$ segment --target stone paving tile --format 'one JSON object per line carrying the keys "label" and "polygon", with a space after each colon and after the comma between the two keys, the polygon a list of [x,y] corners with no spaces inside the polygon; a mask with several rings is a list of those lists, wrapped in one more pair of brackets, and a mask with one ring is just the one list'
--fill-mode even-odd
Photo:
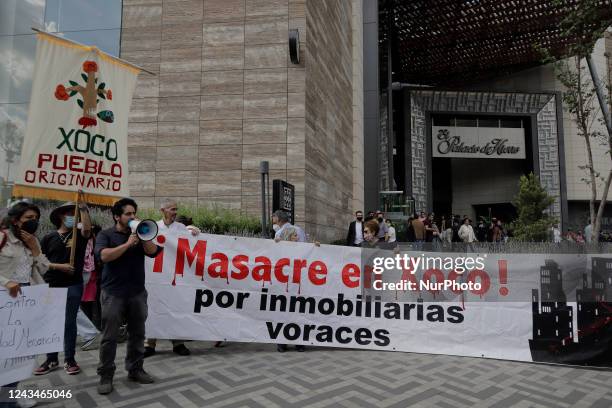
{"label": "stone paving tile", "polygon": [[46,389],[71,389],[73,399],[60,401],[40,401],[40,407],[93,408],[97,407],[206,408],[326,408],[330,407],[363,408],[367,407],[510,408],[530,407],[545,408],[612,408],[612,370],[547,365],[451,356],[310,347],[304,354],[295,352],[277,353],[274,345],[231,343],[221,348],[213,348],[211,342],[189,342],[192,356],[180,357],[172,353],[170,342],[159,341],[157,354],[145,361],[145,369],[157,379],[155,384],[141,385],[128,382],[122,366],[125,355],[125,344],[118,347],[114,392],[106,397],[96,394],[98,351],[77,352],[77,359],[82,369],[81,375],[69,376],[60,369],[46,376],[31,378],[21,384],[21,388]]}

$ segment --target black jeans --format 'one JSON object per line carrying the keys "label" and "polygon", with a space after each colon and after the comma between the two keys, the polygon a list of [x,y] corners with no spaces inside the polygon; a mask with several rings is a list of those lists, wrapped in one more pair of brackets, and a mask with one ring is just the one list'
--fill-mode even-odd
{"label": "black jeans", "polygon": [[97,370],[98,375],[105,377],[113,377],[116,368],[115,363],[117,340],[119,334],[119,327],[126,321],[128,335],[125,367],[128,372],[136,371],[142,368],[144,356],[145,324],[148,312],[147,305],[147,293],[144,289],[140,294],[127,297],[115,296],[103,290],[101,294],[102,328],[102,337],[99,355],[100,360]]}
{"label": "black jeans", "polygon": [[[83,292],[83,283],[67,287],[67,296],[65,320],[64,341],[64,357],[65,361],[74,360],[77,332],[77,328],[76,319]],[[47,360],[58,361],[58,352],[47,353]]]}

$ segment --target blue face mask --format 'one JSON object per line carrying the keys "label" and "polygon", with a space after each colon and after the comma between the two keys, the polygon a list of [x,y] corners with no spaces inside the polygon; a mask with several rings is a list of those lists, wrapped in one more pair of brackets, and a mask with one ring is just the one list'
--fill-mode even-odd
{"label": "blue face mask", "polygon": [[68,228],[73,228],[74,224],[75,218],[74,216],[65,216],[64,219],[64,225]]}

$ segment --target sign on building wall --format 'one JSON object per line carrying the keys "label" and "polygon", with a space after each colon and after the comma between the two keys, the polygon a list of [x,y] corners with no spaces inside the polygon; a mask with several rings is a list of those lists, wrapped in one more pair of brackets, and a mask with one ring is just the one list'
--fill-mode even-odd
{"label": "sign on building wall", "polygon": [[289,214],[289,222],[293,224],[295,219],[294,215],[295,201],[294,199],[295,195],[295,188],[293,185],[282,180],[277,179],[273,181],[273,211],[282,210]]}
{"label": "sign on building wall", "polygon": [[525,133],[523,128],[476,127],[432,126],[432,157],[473,158],[519,159],[526,159],[525,146]]}
{"label": "sign on building wall", "polygon": [[129,196],[128,176],[127,137],[128,115],[138,73],[138,69],[93,47],[82,45],[45,33],[39,33],[34,76],[27,128],[21,155],[21,161],[13,192],[16,197],[35,197],[64,200],[73,199],[77,191],[83,190],[88,202],[99,204],[112,204],[117,197]]}

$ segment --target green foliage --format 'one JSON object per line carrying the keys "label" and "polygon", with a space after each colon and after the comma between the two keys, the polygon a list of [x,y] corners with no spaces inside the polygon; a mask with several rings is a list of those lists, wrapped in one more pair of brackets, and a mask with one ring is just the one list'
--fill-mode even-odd
{"label": "green foliage", "polygon": [[[562,20],[559,26],[561,31],[561,35],[567,39],[569,44],[566,51],[565,56],[574,56],[585,57],[591,53],[597,40],[602,37],[603,32],[612,25],[612,21],[606,9],[610,6],[600,0],[580,0],[577,6],[574,7],[568,4],[567,0],[554,0],[555,6],[565,8],[567,11],[566,17]],[[602,14],[608,16],[607,18],[602,18]]]}
{"label": "green foliage", "polygon": [[[242,214],[238,211],[217,206],[207,207],[185,207],[179,206],[178,214],[192,218],[193,224],[206,233],[231,235],[240,236],[255,236],[261,233],[261,223],[259,219],[255,217]],[[155,209],[139,209],[138,214],[139,218],[143,219],[148,218],[156,220],[161,218],[160,210]]]}
{"label": "green foliage", "polygon": [[517,207],[518,217],[516,221],[512,224],[515,239],[519,241],[537,242],[546,241],[549,237],[549,228],[558,221],[545,212],[554,201],[554,198],[549,196],[540,183],[539,179],[532,173],[527,176],[520,176],[519,192],[515,199],[514,205]]}
{"label": "green foliage", "polygon": [[[186,207],[179,206],[178,214],[192,218],[194,225],[206,233],[250,237],[258,237],[261,232],[261,224],[258,218],[242,214],[238,211],[219,207],[200,208]],[[40,227],[36,234],[40,237],[56,229],[51,223],[49,217],[52,210],[62,204],[62,201],[36,199],[32,201],[41,209]],[[105,207],[90,206],[90,215],[93,224],[97,224],[104,229],[115,225],[109,208]],[[150,219],[157,220],[161,219],[161,214],[158,209],[138,208],[138,219]]]}

